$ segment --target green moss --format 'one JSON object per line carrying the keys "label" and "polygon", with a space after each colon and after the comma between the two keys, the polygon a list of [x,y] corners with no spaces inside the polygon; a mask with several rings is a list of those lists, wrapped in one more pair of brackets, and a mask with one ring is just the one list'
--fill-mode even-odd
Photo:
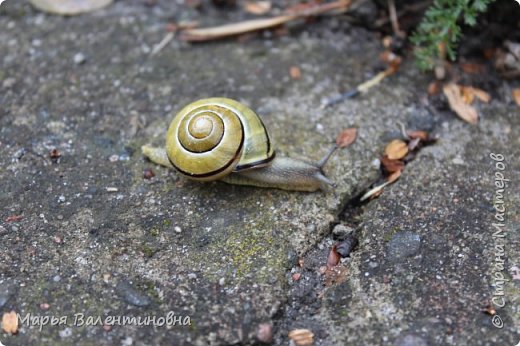
{"label": "green moss", "polygon": [[[260,283],[267,283],[273,280],[284,281],[283,275],[284,271],[278,269],[286,267],[286,263],[285,248],[284,244],[280,244],[278,239],[274,238],[267,225],[262,227],[257,225],[253,228],[236,230],[228,230],[229,234],[221,240],[212,244],[210,251],[218,255],[212,257],[218,259],[212,263],[217,267],[209,272],[214,272],[221,271],[224,267],[226,271],[225,276],[232,282],[242,282],[247,279],[250,279]],[[218,280],[218,276],[213,279]]]}
{"label": "green moss", "polygon": [[155,228],[152,228],[150,231],[150,235],[154,237],[157,237],[159,234],[159,229]]}
{"label": "green moss", "polygon": [[400,229],[396,227],[392,229],[383,236],[383,238],[385,242],[389,242],[396,233],[400,231]]}
{"label": "green moss", "polygon": [[156,250],[152,248],[145,244],[144,244],[140,247],[140,251],[144,253],[146,257],[150,258],[151,257],[155,254]]}

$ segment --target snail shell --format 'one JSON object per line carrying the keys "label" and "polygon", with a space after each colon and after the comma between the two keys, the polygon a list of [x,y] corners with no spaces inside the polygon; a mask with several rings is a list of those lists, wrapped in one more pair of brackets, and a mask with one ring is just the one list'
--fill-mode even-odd
{"label": "snail shell", "polygon": [[168,130],[166,144],[166,153],[170,162],[179,172],[192,179],[204,181],[215,180],[222,178],[230,173],[267,165],[276,157],[266,129],[258,115],[248,107],[236,101],[225,98],[208,98],[191,103],[182,109],[173,119]]}
{"label": "snail shell", "polygon": [[333,147],[320,161],[313,163],[298,158],[276,157],[267,132],[260,118],[248,107],[236,101],[225,98],[210,98],[194,102],[183,108],[173,119],[168,130],[165,149],[146,145],[142,147],[143,154],[155,163],[168,167],[173,167],[188,178],[203,181],[220,180],[230,184],[247,185],[298,191],[315,191],[319,189],[327,189],[335,185],[324,174],[323,167],[337,147]]}

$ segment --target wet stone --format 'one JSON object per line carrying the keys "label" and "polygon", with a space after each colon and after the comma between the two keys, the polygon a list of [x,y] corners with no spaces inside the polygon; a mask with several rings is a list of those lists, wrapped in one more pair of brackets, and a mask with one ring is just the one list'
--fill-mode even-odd
{"label": "wet stone", "polygon": [[12,283],[8,282],[3,282],[5,283],[0,283],[0,308],[2,308],[7,302],[15,292],[14,291],[14,286]]}
{"label": "wet stone", "polygon": [[141,307],[147,306],[151,304],[151,300],[149,297],[135,289],[129,282],[125,281],[120,281],[116,287],[116,291],[119,296],[125,301],[130,304]]}
{"label": "wet stone", "polygon": [[421,237],[417,234],[407,231],[402,231],[395,234],[389,242],[387,246],[387,254],[390,260],[399,261],[407,257],[413,256],[417,253],[420,248]]}

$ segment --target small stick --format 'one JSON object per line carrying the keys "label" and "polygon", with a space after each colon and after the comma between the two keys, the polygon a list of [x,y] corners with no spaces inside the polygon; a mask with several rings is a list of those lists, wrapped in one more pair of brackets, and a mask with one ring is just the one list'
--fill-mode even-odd
{"label": "small stick", "polygon": [[393,30],[395,35],[401,38],[407,37],[406,36],[406,34],[402,31],[400,30],[399,26],[397,13],[395,5],[394,0],[388,0],[388,6],[389,14]]}
{"label": "small stick", "polygon": [[367,91],[374,86],[378,84],[385,78],[395,72],[395,67],[389,67],[384,71],[379,73],[375,76],[367,81],[357,86],[356,88],[338,96],[333,97],[325,100],[320,107],[322,109],[335,104],[343,101],[357,96],[361,93],[363,93]]}
{"label": "small stick", "polygon": [[150,54],[150,56],[153,56],[159,53],[166,45],[172,41],[175,36],[175,33],[173,32],[168,32],[162,40],[157,44],[154,47]]}

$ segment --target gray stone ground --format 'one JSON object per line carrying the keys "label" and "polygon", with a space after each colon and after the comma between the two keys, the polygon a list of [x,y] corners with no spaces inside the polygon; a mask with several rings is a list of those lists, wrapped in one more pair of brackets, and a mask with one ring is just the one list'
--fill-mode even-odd
{"label": "gray stone ground", "polygon": [[[499,80],[490,68],[490,74],[461,81],[486,88],[494,96],[491,104],[478,106],[483,118],[477,127],[460,122],[440,100],[440,111],[428,111],[425,102],[428,77],[419,74],[408,61],[397,74],[366,95],[325,110],[319,109],[321,98],[349,88],[371,76],[382,48],[376,35],[350,26],[344,18],[332,18],[292,29],[290,36],[192,45],[174,41],[153,58],[149,50],[163,38],[167,21],[197,19],[207,24],[241,19],[242,13],[201,13],[161,1],[154,7],[145,7],[141,1],[119,1],[106,10],[69,19],[39,13],[24,2],[7,1],[0,10],[0,218],[0,311],[33,316],[32,323],[23,323],[17,335],[0,334],[0,341],[7,345],[205,345],[254,344],[260,323],[273,324],[274,344],[288,345],[287,332],[297,327],[313,330],[316,345],[515,345],[520,339],[518,237],[519,220],[519,109],[511,102],[511,88],[520,86],[517,82]],[[325,169],[338,186],[335,193],[299,193],[227,185],[223,183],[202,184],[185,181],[174,172],[155,166],[143,159],[139,149],[145,143],[161,144],[172,112],[198,98],[223,95],[243,101],[261,114],[281,154],[318,160],[341,127],[359,126],[359,138],[353,146],[336,154]],[[401,179],[371,203],[359,208],[348,208],[348,201],[378,177],[374,162],[390,139],[399,135],[396,123],[400,121],[412,128],[432,130],[441,137],[438,143],[424,149],[406,168]],[[327,287],[320,270],[334,241],[332,229],[339,222],[355,229],[361,244],[341,265],[344,279]],[[74,314],[95,317],[117,316],[164,317],[170,312],[191,319],[191,326],[127,326],[74,325]],[[494,238],[495,163],[489,153],[505,155],[505,175],[509,180],[503,198],[506,211],[502,238]],[[505,306],[496,310],[503,320],[503,329],[493,327],[490,316],[482,312],[497,291],[494,278],[501,275],[507,280],[503,286]],[[68,316],[68,325],[37,325],[46,317]],[[302,79],[293,81],[287,72],[294,64],[302,69]],[[157,176],[150,180],[142,179],[144,169],[152,168]],[[62,155],[53,161],[48,152],[56,147]],[[292,281],[294,271],[302,274],[300,281]],[[22,215],[19,221],[6,221],[12,215]]]}

